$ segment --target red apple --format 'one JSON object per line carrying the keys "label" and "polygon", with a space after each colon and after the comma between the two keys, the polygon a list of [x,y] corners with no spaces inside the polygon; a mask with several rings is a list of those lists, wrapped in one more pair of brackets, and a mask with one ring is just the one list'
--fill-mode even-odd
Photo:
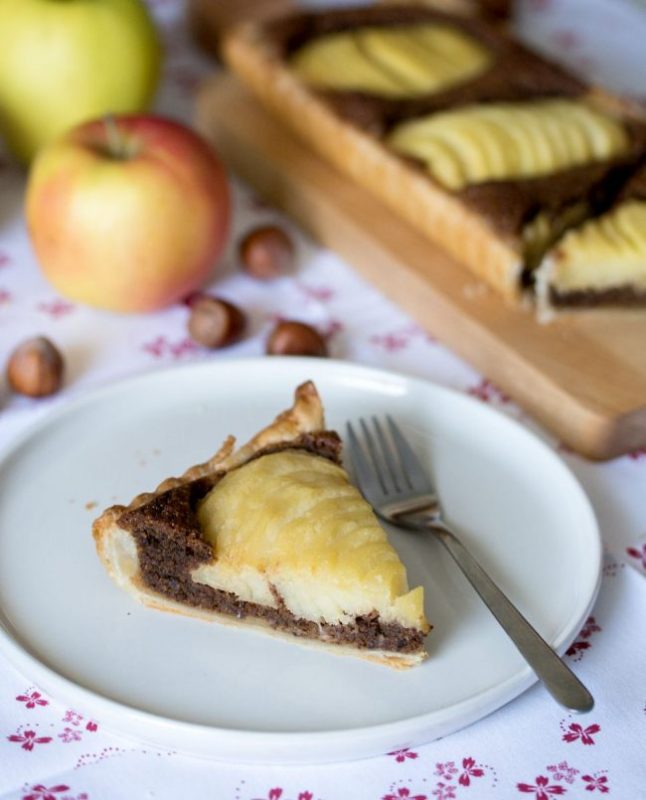
{"label": "red apple", "polygon": [[108,310],[136,312],[155,310],[168,305],[200,287],[214,267],[222,251],[229,228],[230,200],[226,174],[211,148],[198,135],[178,123],[154,116],[124,116],[93,121],[73,129],[40,152],[30,174],[25,207],[31,239],[45,276],[62,295],[79,302]]}

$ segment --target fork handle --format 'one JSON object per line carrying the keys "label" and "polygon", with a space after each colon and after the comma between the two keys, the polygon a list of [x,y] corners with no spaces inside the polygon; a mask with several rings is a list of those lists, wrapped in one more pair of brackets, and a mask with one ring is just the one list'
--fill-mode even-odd
{"label": "fork handle", "polygon": [[558,655],[538,633],[492,580],[446,524],[434,521],[426,523],[427,527],[435,533],[442,542],[460,569],[509,636],[525,659],[557,702],[571,711],[587,712],[593,708],[594,700],[590,693]]}

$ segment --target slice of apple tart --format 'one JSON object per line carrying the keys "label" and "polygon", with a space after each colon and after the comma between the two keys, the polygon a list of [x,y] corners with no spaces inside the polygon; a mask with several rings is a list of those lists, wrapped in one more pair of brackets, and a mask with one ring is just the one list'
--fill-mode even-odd
{"label": "slice of apple tart", "polygon": [[232,436],[209,462],[191,467],[182,477],[165,480],[154,493],[137,496],[128,507],[111,506],[94,522],[93,533],[99,557],[115,582],[149,606],[205,619],[244,625],[328,647],[336,652],[357,655],[397,668],[413,666],[425,659],[424,638],[430,628],[424,614],[422,586],[409,590],[405,568],[372,511],[340,464],[341,442],[336,433],[325,429],[322,405],[314,385],[309,381],[296,389],[294,405],[242,447],[235,449]]}
{"label": "slice of apple tart", "polygon": [[536,292],[542,311],[552,307],[613,305],[622,306],[643,306],[646,302],[646,167],[640,167],[627,182],[610,207],[600,214],[567,231],[547,253],[535,276]]}

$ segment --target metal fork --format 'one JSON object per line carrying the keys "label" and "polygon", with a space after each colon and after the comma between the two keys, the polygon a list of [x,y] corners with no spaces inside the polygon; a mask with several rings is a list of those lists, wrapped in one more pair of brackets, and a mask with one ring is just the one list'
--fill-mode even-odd
{"label": "metal fork", "polygon": [[438,496],[430,478],[400,430],[390,416],[386,416],[388,434],[377,418],[372,417],[372,431],[364,419],[359,420],[363,440],[362,444],[351,423],[347,424],[350,451],[359,487],[379,517],[390,523],[402,528],[433,533],[444,545],[456,563],[555,700],[570,710],[583,712],[592,710],[594,703],[592,695],[557,654],[538,633],[485,572],[475,559],[460,542],[443,517]]}

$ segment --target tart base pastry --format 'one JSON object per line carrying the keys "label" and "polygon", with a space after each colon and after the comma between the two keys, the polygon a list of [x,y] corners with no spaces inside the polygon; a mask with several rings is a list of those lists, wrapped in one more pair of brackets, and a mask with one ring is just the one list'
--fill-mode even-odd
{"label": "tart base pastry", "polygon": [[360,656],[398,669],[413,666],[426,658],[423,641],[430,628],[424,614],[422,586],[409,590],[404,567],[371,510],[340,465],[340,440],[334,432],[325,430],[322,406],[314,385],[309,381],[296,389],[294,406],[238,449],[230,436],[212,459],[162,483],[154,492],[137,496],[128,506],[110,506],[93,524],[93,534],[100,559],[115,583],[146,605],[160,610],[256,629],[327,648],[333,652]]}

